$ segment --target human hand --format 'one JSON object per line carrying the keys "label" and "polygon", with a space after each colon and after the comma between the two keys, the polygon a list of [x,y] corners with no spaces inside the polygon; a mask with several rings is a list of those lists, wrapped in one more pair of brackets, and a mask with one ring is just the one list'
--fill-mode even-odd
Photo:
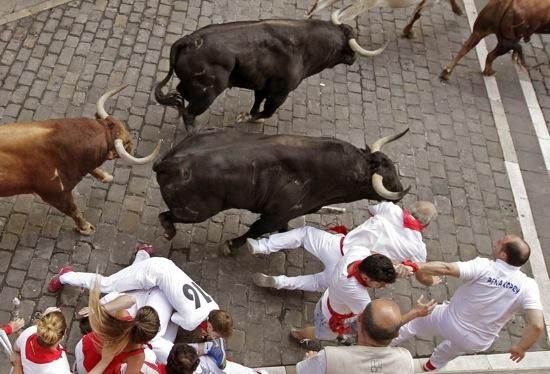
{"label": "human hand", "polygon": [[510,349],[509,351],[510,355],[510,359],[515,362],[518,363],[525,357],[525,353],[526,353],[524,349],[518,345],[513,345]]}
{"label": "human hand", "polygon": [[89,316],[89,307],[84,307],[82,308],[78,311],[78,315],[81,317],[85,317]]}
{"label": "human hand", "polygon": [[396,264],[398,265],[394,265],[397,275],[398,278],[406,278],[414,274],[413,270],[413,268],[409,266],[401,264]]}
{"label": "human hand", "polygon": [[14,333],[18,331],[24,326],[25,322],[26,321],[22,318],[16,318],[8,323],[12,330],[12,333]]}
{"label": "human hand", "polygon": [[412,309],[414,310],[416,315],[419,317],[424,317],[430,314],[434,309],[437,304],[437,302],[433,299],[427,302],[428,303],[423,303],[424,295],[421,295],[416,301],[416,302]]}
{"label": "human hand", "polygon": [[313,351],[309,351],[305,353],[304,359],[312,358],[313,357],[317,356],[318,352]]}

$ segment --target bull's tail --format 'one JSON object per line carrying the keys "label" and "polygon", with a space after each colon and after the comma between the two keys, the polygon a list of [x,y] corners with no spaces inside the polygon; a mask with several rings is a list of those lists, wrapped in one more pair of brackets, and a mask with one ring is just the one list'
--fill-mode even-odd
{"label": "bull's tail", "polygon": [[170,55],[169,70],[166,77],[156,85],[155,90],[155,97],[158,103],[169,106],[176,106],[183,109],[184,107],[184,99],[179,92],[175,91],[168,92],[167,95],[163,94],[162,89],[170,80],[174,72],[174,68],[179,51],[181,47],[184,42],[184,38],[177,40],[171,47]]}

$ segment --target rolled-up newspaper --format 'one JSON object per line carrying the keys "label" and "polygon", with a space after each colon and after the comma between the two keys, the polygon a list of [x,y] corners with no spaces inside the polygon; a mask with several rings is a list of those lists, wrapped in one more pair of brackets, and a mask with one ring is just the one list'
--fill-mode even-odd
{"label": "rolled-up newspaper", "polygon": [[20,312],[20,305],[21,303],[19,298],[15,297],[14,297],[12,301],[13,306],[12,317],[13,320],[19,318]]}
{"label": "rolled-up newspaper", "polygon": [[346,208],[339,207],[333,206],[324,206],[320,209],[319,209],[318,213],[323,214],[323,213],[342,214],[346,212]]}
{"label": "rolled-up newspaper", "polygon": [[10,357],[12,352],[12,349],[11,344],[8,338],[6,333],[1,329],[0,330],[0,345],[4,351],[7,356]]}

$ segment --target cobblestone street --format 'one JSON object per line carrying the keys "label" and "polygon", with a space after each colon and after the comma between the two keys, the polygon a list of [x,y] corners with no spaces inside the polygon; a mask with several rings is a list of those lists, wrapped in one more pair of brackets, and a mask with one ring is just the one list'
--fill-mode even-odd
{"label": "cobblestone street", "polygon": [[[505,233],[522,234],[492,112],[475,52],[468,54],[445,84],[437,76],[469,35],[468,19],[454,15],[446,1],[425,12],[414,28],[417,38],[410,40],[399,37],[413,9],[371,11],[350,24],[359,31],[358,41],[369,50],[389,43],[385,52],[375,58],[359,57],[353,66],[340,65],[305,80],[265,124],[235,122],[238,113],[250,111],[252,91],[234,88],[223,93],[205,114],[197,118],[197,127],[231,127],[250,132],[336,137],[360,147],[410,127],[409,133],[383,150],[397,164],[403,185],[413,186],[402,202],[404,206],[421,198],[435,202],[439,215],[424,233],[429,260],[456,261],[491,255],[492,246]],[[257,216],[247,211],[228,210],[198,225],[177,225],[178,233],[171,242],[165,241],[157,216],[166,209],[151,164],[133,167],[119,159],[105,163],[103,168],[115,176],[112,183],[102,183],[89,175],[74,189],[75,199],[85,218],[97,228],[89,238],[76,233],[73,221],[32,194],[0,199],[0,322],[9,321],[13,297],[20,296],[25,319],[53,304],[60,306],[70,326],[65,344],[70,354],[81,337],[75,312],[87,304],[88,293],[68,286],[57,296],[47,293],[47,281],[67,262],[77,270],[110,274],[131,263],[137,242],[153,243],[159,256],[169,257],[234,316],[236,330],[228,345],[236,361],[252,367],[296,364],[306,353],[289,336],[290,327],[311,324],[318,293],[267,290],[252,285],[253,272],[293,275],[315,273],[322,268],[318,261],[301,249],[254,257],[243,248],[235,258],[220,255],[222,242],[244,233]],[[312,0],[189,0],[77,0],[0,26],[0,124],[64,117],[94,117],[96,100],[107,90],[128,82],[129,87],[106,102],[107,111],[126,123],[133,137],[136,155],[140,157],[151,153],[158,139],[163,139],[162,155],[186,135],[176,110],[157,104],[152,89],[168,72],[170,45],[184,35],[209,24],[263,18],[303,18]],[[545,255],[549,252],[550,188],[540,152],[525,125],[527,112],[507,75],[514,70],[509,57],[503,56],[495,64],[504,102],[517,138],[520,159]],[[428,289],[413,281],[400,280],[392,287],[375,293],[375,297],[391,296],[406,312],[422,293],[442,302],[451,296],[459,283],[451,279]],[[546,64],[530,74],[545,116],[550,116],[548,44],[536,35],[530,44],[524,43],[529,62]],[[291,226],[313,225],[320,228],[335,223],[355,227],[369,217],[365,200],[339,206],[346,208],[345,214],[312,214],[292,220]],[[522,332],[523,318],[519,315],[509,323],[489,352],[506,352]],[[436,341],[418,340],[407,343],[414,356],[429,356]],[[325,10],[315,18],[328,19],[331,11]],[[549,349],[541,338],[535,350]],[[173,77],[172,88],[180,81]]]}

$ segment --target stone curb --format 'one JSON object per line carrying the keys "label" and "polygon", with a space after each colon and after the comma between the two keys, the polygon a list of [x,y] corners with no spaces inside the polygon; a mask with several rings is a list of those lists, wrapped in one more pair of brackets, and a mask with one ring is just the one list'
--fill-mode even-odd
{"label": "stone curb", "polygon": [[38,4],[12,13],[4,16],[0,18],[0,26],[20,19],[52,8],[61,5],[66,4],[72,0],[49,0],[47,1],[43,1]]}
{"label": "stone curb", "polygon": [[[509,374],[516,373],[536,373],[545,374],[550,373],[550,351],[539,351],[535,352],[528,352],[523,360],[517,364],[511,361],[508,354],[497,354],[483,355],[463,356],[456,358],[443,369],[436,372],[449,373],[474,373],[478,374],[493,373]],[[262,368],[270,374],[296,374],[295,366],[280,366],[278,367],[272,367]],[[426,358],[414,359],[416,373],[423,373],[422,366]]]}

